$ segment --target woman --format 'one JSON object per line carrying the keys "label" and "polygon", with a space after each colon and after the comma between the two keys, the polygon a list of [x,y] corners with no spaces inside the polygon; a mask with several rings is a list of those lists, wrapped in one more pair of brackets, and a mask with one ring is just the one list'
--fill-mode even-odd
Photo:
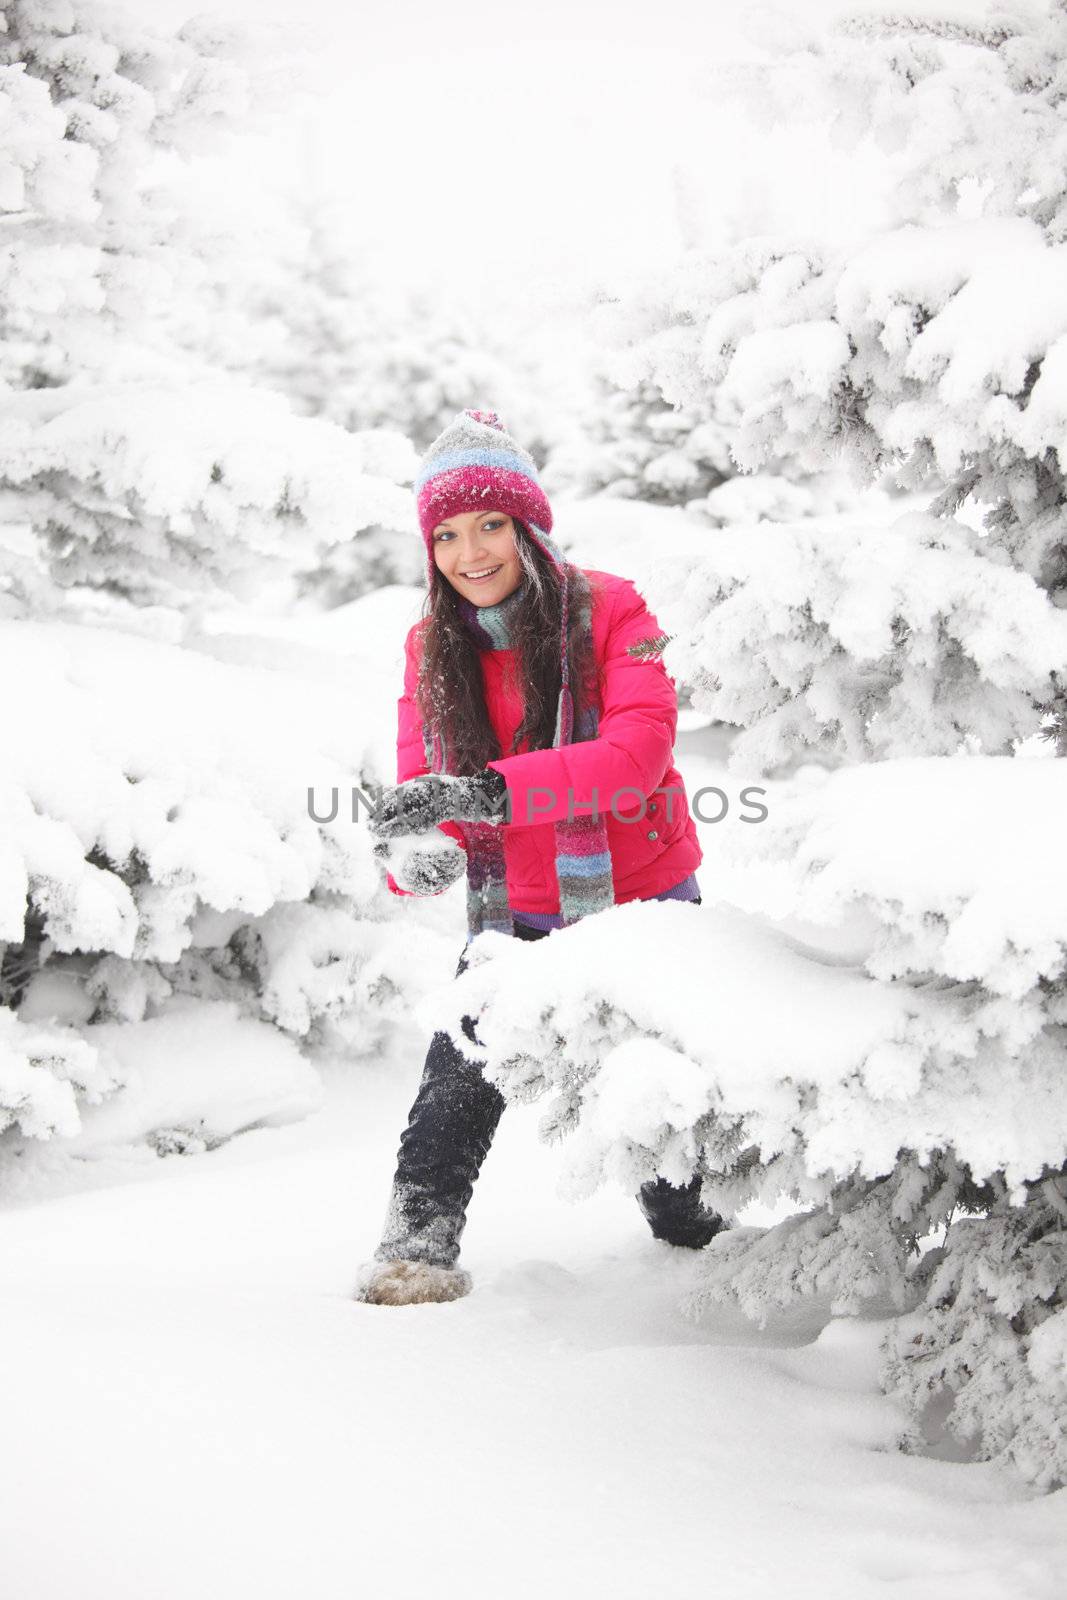
{"label": "woman", "polygon": [[[371,824],[390,887],[396,893],[439,893],[467,872],[468,944],[487,929],[536,940],[609,906],[636,899],[701,900],[694,871],[703,857],[672,755],[677,695],[659,656],[666,639],[629,579],[569,565],[551,539],[552,515],[531,457],[507,434],[495,412],[464,411],[430,446],[416,481],[419,521],[427,549],[429,593],[424,615],[407,636],[404,692],[399,702],[398,786],[384,791]],[[446,1034],[438,1031],[430,1046],[420,1087],[403,1135],[381,1244],[361,1273],[357,1297],[380,1305],[453,1299],[470,1291],[471,1279],[456,1265],[468,1202],[506,1102]],[[643,1185],[637,1198],[656,1238],[701,1249],[725,1223],[701,1204],[699,1177],[682,1188],[657,1179]],[[472,1018],[463,1030],[476,1043]]]}

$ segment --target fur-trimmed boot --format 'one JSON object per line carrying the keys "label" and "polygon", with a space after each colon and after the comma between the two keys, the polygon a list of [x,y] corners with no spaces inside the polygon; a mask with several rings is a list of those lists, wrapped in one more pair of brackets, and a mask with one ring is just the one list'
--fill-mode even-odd
{"label": "fur-trimmed boot", "polygon": [[396,1306],[451,1301],[468,1294],[472,1286],[471,1276],[461,1268],[435,1265],[427,1262],[398,1259],[370,1261],[360,1270],[355,1298],[369,1304]]}
{"label": "fur-trimmed boot", "polygon": [[[505,1103],[499,1091],[483,1077],[480,1068],[462,1055],[449,1035],[438,1031],[432,1040],[418,1093],[403,1133],[380,1244],[359,1274],[355,1298],[371,1304],[402,1305],[454,1300],[472,1291],[471,1276],[456,1265],[473,1188]],[[473,1024],[465,1017],[463,1030],[473,1038]]]}

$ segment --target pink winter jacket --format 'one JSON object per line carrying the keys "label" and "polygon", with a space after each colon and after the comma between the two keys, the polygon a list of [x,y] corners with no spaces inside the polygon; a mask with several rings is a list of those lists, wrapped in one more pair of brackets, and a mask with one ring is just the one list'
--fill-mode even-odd
{"label": "pink winter jacket", "polygon": [[[643,660],[625,653],[634,642],[657,638],[662,631],[630,579],[583,568],[593,590],[592,629],[596,658],[601,670],[599,732],[595,739],[546,750],[524,751],[488,762],[507,782],[512,823],[503,824],[508,896],[513,910],[556,914],[560,909],[555,867],[554,822],[567,816],[569,795],[573,815],[591,811],[594,798],[606,822],[616,903],[652,897],[685,880],[703,861],[682,778],[672,760],[677,714],[676,688],[659,657]],[[524,709],[515,681],[515,651],[483,650],[480,655],[486,707],[502,750],[508,750]],[[397,782],[428,773],[415,697],[421,620],[406,635],[404,691],[398,702]],[[464,845],[463,823],[440,823],[441,832]],[[386,881],[394,893],[407,894],[389,874]]]}

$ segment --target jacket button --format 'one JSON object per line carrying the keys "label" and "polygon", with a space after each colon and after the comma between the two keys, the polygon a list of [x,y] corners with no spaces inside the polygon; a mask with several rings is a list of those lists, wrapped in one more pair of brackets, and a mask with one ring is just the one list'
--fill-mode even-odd
{"label": "jacket button", "polygon": [[655,802],[651,802],[648,806],[648,812],[650,815],[656,813],[657,809],[657,805]]}
{"label": "jacket button", "polygon": [[654,841],[658,838],[658,834],[657,830],[653,829],[648,831],[647,836],[648,840]]}

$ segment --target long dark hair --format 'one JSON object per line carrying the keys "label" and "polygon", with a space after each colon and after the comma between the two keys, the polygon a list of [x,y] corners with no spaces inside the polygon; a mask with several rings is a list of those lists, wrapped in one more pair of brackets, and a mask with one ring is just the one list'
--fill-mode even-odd
{"label": "long dark hair", "polygon": [[530,750],[552,748],[562,676],[560,643],[564,581],[567,586],[569,626],[569,677],[575,712],[599,692],[599,676],[590,639],[582,625],[581,612],[591,610],[593,585],[582,571],[567,561],[563,574],[518,521],[513,521],[515,543],[524,574],[523,594],[512,619],[518,687],[525,711],[507,752],[500,749],[485,706],[479,647],[459,612],[459,594],[441,574],[436,572],[423,611],[420,666],[416,702],[424,727],[443,729],[450,773],[466,776],[481,771],[489,760],[511,754],[528,738]]}

